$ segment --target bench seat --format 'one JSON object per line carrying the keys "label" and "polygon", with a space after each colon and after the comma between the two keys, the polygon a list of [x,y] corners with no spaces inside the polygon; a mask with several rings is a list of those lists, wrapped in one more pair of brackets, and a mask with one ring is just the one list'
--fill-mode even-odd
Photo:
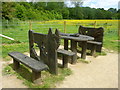
{"label": "bench seat", "polygon": [[95,44],[100,45],[102,45],[102,42],[91,41],[87,41],[87,43]]}
{"label": "bench seat", "polygon": [[22,62],[20,63],[24,64],[33,70],[37,72],[44,70],[48,68],[47,65],[45,65],[42,61],[38,61],[21,53],[17,52],[12,52],[8,54],[10,56],[19,62]]}
{"label": "bench seat", "polygon": [[41,76],[41,71],[44,70],[48,69],[47,65],[42,62],[43,61],[38,61],[21,53],[17,52],[11,52],[7,54],[12,57],[14,62],[13,61],[14,69],[15,70],[19,69],[20,65],[19,66],[19,62],[25,65],[31,69],[32,69],[32,74],[33,72],[32,76],[33,74],[32,78],[33,82],[37,81],[37,78],[38,80]]}
{"label": "bench seat", "polygon": [[59,48],[57,52],[61,54],[68,55],[66,56],[71,56],[76,55],[74,54],[76,53],[72,52],[66,50],[60,49]]}
{"label": "bench seat", "polygon": [[58,54],[62,54],[63,56],[63,67],[66,68],[68,67],[68,63],[70,59],[70,57],[74,56],[75,54],[76,53],[66,50],[62,49],[58,49],[57,52]]}

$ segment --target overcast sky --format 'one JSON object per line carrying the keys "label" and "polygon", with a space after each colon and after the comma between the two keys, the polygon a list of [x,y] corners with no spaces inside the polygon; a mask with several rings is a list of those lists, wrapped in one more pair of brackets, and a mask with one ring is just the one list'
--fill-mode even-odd
{"label": "overcast sky", "polygon": [[[83,0],[83,5],[81,6],[88,6],[94,8],[103,8],[107,10],[107,9],[112,8],[117,8],[118,10],[118,3],[120,0]],[[120,6],[119,5],[119,7],[120,7]]]}

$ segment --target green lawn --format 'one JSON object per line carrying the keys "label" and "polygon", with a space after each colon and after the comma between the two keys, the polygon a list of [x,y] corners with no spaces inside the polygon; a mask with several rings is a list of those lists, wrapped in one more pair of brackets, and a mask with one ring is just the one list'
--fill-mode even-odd
{"label": "green lawn", "polygon": [[[66,20],[66,33],[76,33],[78,32],[78,28],[80,24],[81,25],[88,27],[94,27],[93,23],[95,22],[93,21],[96,21],[97,22],[96,27],[103,27],[104,29],[104,41],[103,45],[105,48],[113,50],[118,51],[118,40],[117,42],[118,38],[118,22],[117,20],[70,20]],[[9,28],[5,29],[7,28],[2,29],[2,34],[10,37],[15,39],[17,41],[13,41],[3,38],[2,39],[2,54],[4,59],[6,57],[8,52],[16,51],[23,52],[29,51],[28,48],[28,38],[29,22],[27,21],[20,21],[22,22],[18,22],[20,23],[18,24],[13,28]],[[43,33],[47,34],[47,33],[50,27],[51,28],[52,28],[54,33],[56,28],[59,29],[60,32],[64,32],[64,20],[54,20],[50,21],[44,21],[40,22],[36,21],[32,22],[32,30],[34,30],[36,32]]]}

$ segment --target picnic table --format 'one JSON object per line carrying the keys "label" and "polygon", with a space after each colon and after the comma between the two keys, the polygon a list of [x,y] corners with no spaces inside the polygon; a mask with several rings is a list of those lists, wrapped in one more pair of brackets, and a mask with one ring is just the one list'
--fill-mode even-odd
{"label": "picnic table", "polygon": [[77,42],[82,42],[82,47],[81,58],[84,59],[86,58],[86,53],[87,45],[87,41],[92,40],[94,40],[94,38],[86,35],[81,35],[77,33],[78,34],[68,34],[60,33],[61,37],[61,39],[64,39],[64,49],[67,50],[68,50],[68,40],[72,41],[71,42],[71,49],[75,54],[73,57],[72,62],[70,63],[75,64],[77,60]]}

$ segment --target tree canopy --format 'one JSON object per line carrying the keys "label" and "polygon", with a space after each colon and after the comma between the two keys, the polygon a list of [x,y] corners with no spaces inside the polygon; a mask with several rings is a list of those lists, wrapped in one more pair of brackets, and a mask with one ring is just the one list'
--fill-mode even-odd
{"label": "tree canopy", "polygon": [[104,10],[104,8],[98,8],[98,9],[87,7],[83,7],[81,6],[82,2],[74,2],[74,7],[67,7],[67,5],[63,2],[2,2],[2,18],[8,20],[12,20],[14,18],[18,18],[20,20],[46,20],[63,19],[120,19],[120,9],[118,10],[114,8],[109,8],[108,10]]}

